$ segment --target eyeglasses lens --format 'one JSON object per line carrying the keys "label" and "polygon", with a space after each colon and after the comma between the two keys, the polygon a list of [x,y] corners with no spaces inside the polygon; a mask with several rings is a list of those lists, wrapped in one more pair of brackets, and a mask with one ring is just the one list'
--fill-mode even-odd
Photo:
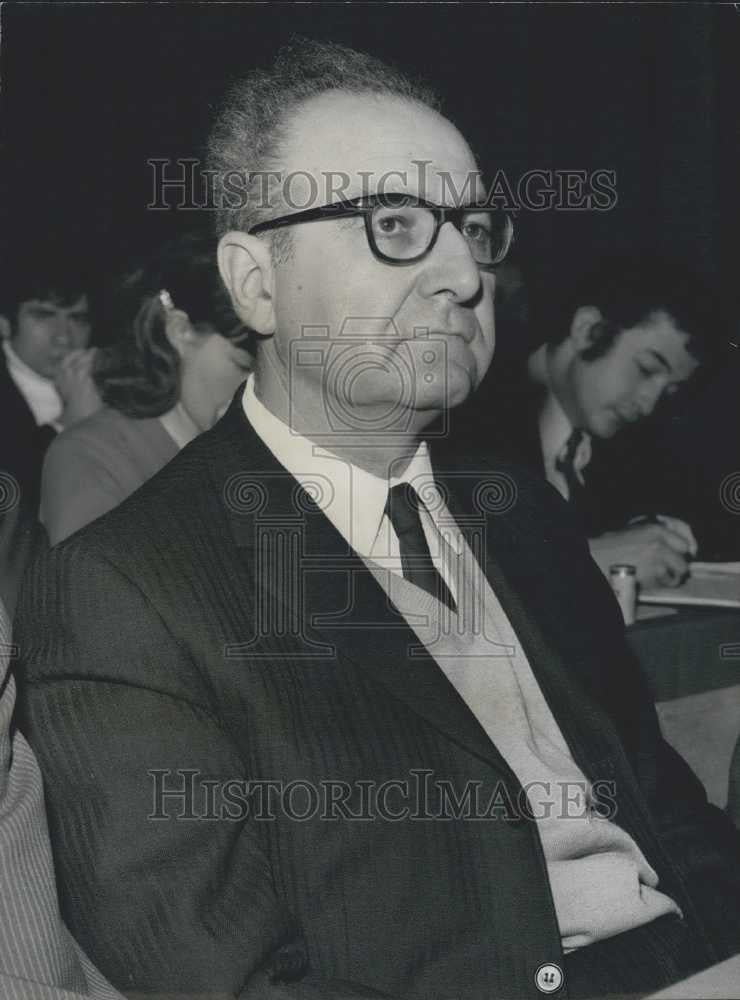
{"label": "eyeglasses lens", "polygon": [[[424,254],[433,241],[436,230],[436,218],[431,210],[422,206],[392,206],[376,205],[372,213],[371,225],[374,240],[379,251],[388,258],[400,261],[413,259]],[[479,265],[491,265],[499,262],[505,254],[510,240],[510,226],[506,217],[498,213],[470,211],[451,219],[466,240],[473,258]]]}

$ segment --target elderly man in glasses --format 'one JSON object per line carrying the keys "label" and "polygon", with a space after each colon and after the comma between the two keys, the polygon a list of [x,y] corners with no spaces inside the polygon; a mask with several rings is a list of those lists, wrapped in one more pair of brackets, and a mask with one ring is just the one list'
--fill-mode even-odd
{"label": "elderly man in glasses", "polygon": [[[185,995],[221,991],[246,998],[368,998],[486,1000],[557,992],[582,997],[660,987],[733,952],[740,943],[738,840],[685,765],[664,744],[609,589],[550,489],[506,466],[472,467],[465,454],[444,454],[444,414],[475,390],[493,357],[493,268],[505,253],[512,226],[482,203],[475,161],[464,139],[425,91],[370,57],[340,47],[302,41],[233,90],[211,136],[212,169],[226,179],[238,170],[255,182],[245,203],[224,196],[218,261],[236,310],[260,338],[256,370],[223,419],[120,508],[55,549],[27,582],[19,632],[25,675],[24,719],[46,770],[64,910],[79,939],[117,986]],[[260,197],[258,181],[268,167],[284,180],[270,200]],[[333,195],[306,205],[331,174]]]}

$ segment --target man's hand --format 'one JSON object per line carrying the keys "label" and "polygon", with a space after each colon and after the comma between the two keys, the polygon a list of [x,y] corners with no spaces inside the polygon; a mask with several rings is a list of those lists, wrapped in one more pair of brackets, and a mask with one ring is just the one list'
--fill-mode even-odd
{"label": "man's hand", "polygon": [[689,525],[678,519],[661,516],[656,523],[634,523],[622,530],[606,533],[600,537],[588,540],[591,555],[605,576],[609,579],[609,567],[617,563],[635,565],[637,573],[637,580],[643,587],[660,586],[679,586],[689,573],[689,560],[696,555],[697,544]]}
{"label": "man's hand", "polygon": [[102,403],[91,374],[96,348],[72,350],[61,362],[55,378],[55,385],[63,401],[63,410],[59,421],[65,429],[99,410]]}

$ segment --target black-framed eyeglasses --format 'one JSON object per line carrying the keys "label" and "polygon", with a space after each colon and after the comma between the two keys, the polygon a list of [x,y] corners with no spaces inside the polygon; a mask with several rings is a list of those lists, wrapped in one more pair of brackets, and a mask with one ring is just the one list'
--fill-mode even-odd
{"label": "black-framed eyeglasses", "polygon": [[271,230],[308,222],[362,216],[369,246],[376,258],[391,265],[405,265],[415,263],[427,255],[435,245],[441,226],[450,221],[464,238],[475,262],[482,270],[490,270],[503,261],[510,247],[513,236],[513,221],[508,214],[498,209],[476,205],[449,208],[401,193],[387,193],[338,202],[297,212],[259,223],[249,229],[249,233],[254,235]]}

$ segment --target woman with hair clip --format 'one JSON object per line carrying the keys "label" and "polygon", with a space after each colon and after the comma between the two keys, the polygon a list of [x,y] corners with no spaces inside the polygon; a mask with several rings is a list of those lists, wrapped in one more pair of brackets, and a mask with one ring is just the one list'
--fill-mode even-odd
{"label": "woman with hair clip", "polygon": [[119,290],[116,326],[120,330],[111,347],[100,350],[93,375],[105,405],[100,411],[59,435],[47,452],[42,474],[41,513],[52,546],[119,504],[174,457],[178,450],[215,423],[252,367],[253,354],[248,345],[253,334],[236,317],[217,270],[214,247],[199,237],[189,236],[165,245],[147,265],[125,278]]}

